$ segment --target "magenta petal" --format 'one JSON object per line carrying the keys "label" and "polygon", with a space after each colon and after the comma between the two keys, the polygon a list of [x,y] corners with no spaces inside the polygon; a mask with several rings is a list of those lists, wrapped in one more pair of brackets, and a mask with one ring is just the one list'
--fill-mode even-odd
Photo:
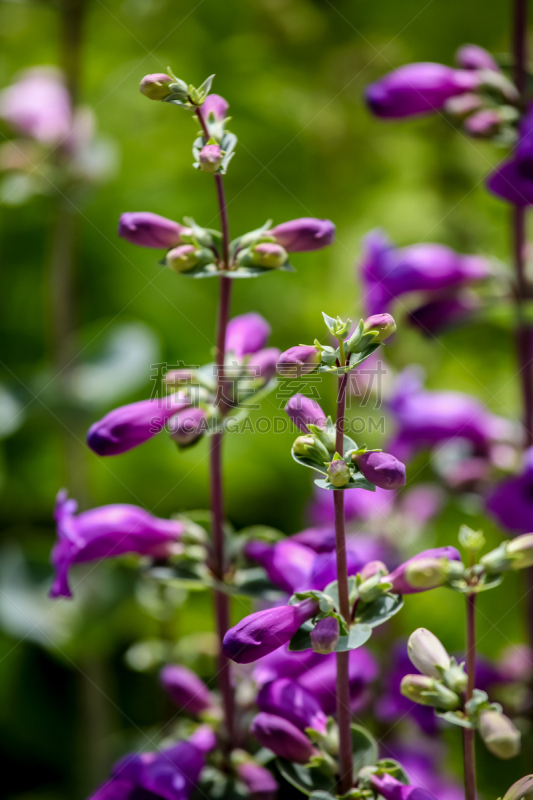
{"label": "magenta petal", "polygon": [[489,191],[510,203],[520,207],[524,207],[533,204],[533,181],[523,177],[520,173],[518,168],[520,163],[516,160],[510,160],[498,166],[495,170],[489,177],[486,184]]}

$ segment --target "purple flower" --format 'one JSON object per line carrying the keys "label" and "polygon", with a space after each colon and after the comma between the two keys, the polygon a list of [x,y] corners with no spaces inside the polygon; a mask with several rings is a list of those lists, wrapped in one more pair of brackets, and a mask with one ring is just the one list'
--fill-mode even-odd
{"label": "purple flower", "polygon": [[490,494],[486,502],[486,508],[504,528],[516,533],[527,533],[533,529],[533,447],[525,451],[523,465],[520,474],[502,481]]}
{"label": "purple flower", "polygon": [[383,722],[388,723],[399,721],[408,715],[420,728],[427,735],[433,736],[437,731],[437,720],[432,707],[419,705],[401,694],[400,689],[401,681],[406,674],[412,673],[412,665],[408,656],[406,642],[400,642],[393,647],[388,658],[388,671],[386,675],[384,688],[377,702],[375,709],[376,716]]}
{"label": "purple flower", "polygon": [[377,116],[388,118],[399,118],[435,112],[441,109],[449,98],[474,90],[480,85],[480,79],[476,72],[456,69],[437,63],[426,62],[410,64],[400,67],[366,88],[365,97],[370,110]]}
{"label": "purple flower", "polygon": [[486,453],[492,442],[509,434],[508,423],[490,413],[486,407],[475,398],[459,392],[443,391],[428,391],[423,389],[419,371],[415,368],[408,368],[399,375],[395,383],[392,397],[387,404],[395,419],[397,430],[394,440],[388,443],[388,450],[403,461],[408,460],[417,452],[451,440],[466,440],[480,453]]}
{"label": "purple flower", "polygon": [[297,252],[318,250],[333,243],[335,236],[335,225],[329,220],[324,220],[313,218],[300,218],[277,225],[267,233],[275,237],[277,243],[281,245],[287,252]]}
{"label": "purple flower", "polygon": [[113,767],[111,778],[94,793],[89,800],[142,800],[187,800],[196,787],[205,762],[204,752],[193,743],[193,736],[190,741],[183,741],[173,746],[154,753],[131,754],[124,757]]}
{"label": "purple flower", "polygon": [[0,117],[19,133],[46,145],[53,145],[68,137],[71,130],[72,120],[70,97],[61,75],[51,68],[36,67],[23,72],[17,81],[0,93]]}
{"label": "purple flower", "polygon": [[215,94],[209,94],[200,109],[203,118],[207,123],[210,114],[214,116],[215,121],[220,122],[225,118],[229,105],[225,99],[219,95]]}
{"label": "purple flower", "polygon": [[[300,674],[294,677],[298,684],[309,691],[319,703],[325,714],[331,715],[336,713],[336,654],[322,655],[316,654],[315,659],[302,670]],[[378,672],[378,665],[373,655],[364,646],[349,652],[349,676],[351,707],[354,712],[364,704],[369,684],[376,679]]]}
{"label": "purple flower", "polygon": [[273,545],[260,541],[251,541],[246,544],[244,551],[247,557],[256,561],[264,568],[270,580],[289,594],[308,589],[316,556],[312,550],[291,540],[283,540]]}
{"label": "purple flower", "polygon": [[[375,492],[359,491],[353,491],[345,492],[345,514],[348,521],[355,519],[367,522],[375,521],[379,522],[387,518],[392,511],[394,503],[394,494],[378,487]],[[334,521],[333,494],[331,490],[316,489],[314,497],[309,507],[309,517],[312,524],[319,525],[331,525]]]}
{"label": "purple flower", "polygon": [[291,722],[279,716],[263,712],[260,712],[253,720],[250,729],[251,733],[263,747],[267,747],[280,757],[298,763],[307,763],[316,750],[305,734]]}
{"label": "purple flower", "polygon": [[169,425],[169,432],[172,439],[179,445],[183,447],[190,445],[202,436],[208,429],[206,412],[202,409],[193,407],[188,407],[174,415],[171,419]]}
{"label": "purple flower", "polygon": [[277,364],[280,354],[280,349],[273,347],[268,347],[260,350],[253,354],[253,357],[246,363],[246,369],[254,378],[259,379],[266,383],[274,377],[276,373]]}
{"label": "purple flower", "polygon": [[132,244],[143,247],[164,249],[173,248],[182,243],[181,234],[190,234],[192,230],[172,220],[151,212],[126,212],[121,215],[119,220],[118,235]]}
{"label": "purple flower", "polygon": [[415,786],[404,784],[390,775],[386,773],[380,776],[373,774],[371,780],[372,785],[385,800],[436,800],[435,796],[429,791]]}
{"label": "purple flower", "polygon": [[397,489],[406,484],[406,474],[405,465],[389,453],[367,451],[359,455],[354,458],[356,465],[364,476],[368,480],[383,489],[390,490]]}
{"label": "purple flower", "polygon": [[275,800],[278,789],[278,784],[274,777],[268,769],[252,760],[247,760],[237,764],[236,769],[239,778],[245,785],[253,800]]}
{"label": "purple flower", "polygon": [[185,667],[175,664],[168,664],[160,671],[160,680],[161,684],[174,703],[180,708],[193,715],[197,715],[213,705],[210,691],[204,682],[193,672]]}
{"label": "purple flower", "polygon": [[55,570],[55,577],[50,593],[51,597],[72,596],[68,583],[68,574],[72,564],[92,561],[115,557],[127,553],[137,553],[141,555],[158,555],[165,552],[168,545],[176,541],[181,535],[183,528],[180,522],[157,518],[145,510],[133,505],[121,504],[103,506],[75,515],[77,504],[75,500],[68,499],[66,490],[61,490],[57,496],[54,514],[57,525],[57,540],[51,552],[51,562]]}
{"label": "purple flower", "polygon": [[328,654],[334,652],[340,637],[340,630],[338,621],[336,617],[326,617],[319,620],[311,632],[310,635],[313,651],[322,654]]}
{"label": "purple flower", "polygon": [[381,313],[389,308],[395,299],[409,292],[440,292],[445,289],[457,287],[486,278],[490,275],[489,265],[484,258],[459,254],[444,245],[423,243],[404,248],[397,248],[388,239],[382,231],[374,230],[364,238],[361,274],[364,286],[364,299],[370,314]]}
{"label": "purple flower", "polygon": [[395,332],[397,327],[395,321],[391,315],[387,313],[380,313],[369,316],[364,322],[364,333],[374,330],[378,332],[374,337],[373,342],[375,343],[384,341]]}
{"label": "purple flower", "polygon": [[[290,540],[313,550],[317,553],[330,552],[335,549],[335,532],[334,528],[327,528],[317,527],[315,528],[309,528],[291,536]],[[322,493],[329,495],[330,491],[322,489]],[[332,521],[332,515],[329,514],[326,521]]]}
{"label": "purple flower", "polygon": [[488,189],[511,204],[522,207],[533,204],[533,104],[530,104],[519,126],[519,135],[513,156],[508,160],[499,165],[489,177],[487,183]]}
{"label": "purple flower", "polygon": [[110,412],[90,427],[87,436],[87,443],[94,452],[101,456],[111,456],[126,452],[147,441],[162,430],[165,424],[177,413],[190,405],[190,401],[179,394],[172,394],[160,399],[146,400],[122,406]]}
{"label": "purple flower", "polygon": [[309,346],[301,345],[290,348],[281,354],[277,366],[277,370],[280,375],[287,377],[300,377],[313,371],[321,361],[321,357],[319,352],[315,346]]}
{"label": "purple flower", "polygon": [[281,716],[298,727],[303,731],[306,727],[310,727],[322,733],[326,732],[327,718],[315,696],[289,678],[280,678],[262,687],[257,696],[257,704],[260,711]]}
{"label": "purple flower", "polygon": [[209,173],[213,173],[217,171],[222,163],[223,155],[220,146],[216,144],[209,144],[207,145],[203,146],[199,154],[199,162],[202,170]]}
{"label": "purple flower", "polygon": [[254,665],[253,674],[254,680],[258,686],[262,686],[272,681],[282,677],[288,677],[297,679],[310,668],[316,665],[321,661],[322,657],[311,650],[299,651],[289,651],[287,646],[283,646],[258,660]]}
{"label": "purple flower", "polygon": [[162,101],[173,92],[169,89],[169,85],[175,82],[173,78],[167,74],[163,73],[153,73],[143,77],[140,83],[139,91],[149,99]]}
{"label": "purple flower", "polygon": [[419,328],[424,335],[431,337],[439,334],[444,330],[463,322],[471,317],[474,312],[480,308],[480,301],[474,293],[461,292],[450,296],[432,300],[415,309],[409,313],[409,323],[414,327]]}
{"label": "purple flower", "polygon": [[472,70],[485,70],[500,71],[498,64],[489,52],[480,46],[473,44],[465,44],[458,49],[455,55],[456,63],[461,69]]}
{"label": "purple flower", "polygon": [[400,565],[386,577],[386,581],[392,583],[392,591],[401,594],[411,594],[442,586],[446,581],[445,567],[448,560],[461,561],[461,557],[457,549],[451,546],[433,548],[423,551]]}
{"label": "purple flower", "polygon": [[502,117],[500,111],[493,109],[482,109],[467,117],[463,125],[466,132],[473,137],[484,138],[490,138],[497,132],[502,122]]}
{"label": "purple flower", "polygon": [[317,402],[301,394],[294,394],[287,403],[285,407],[285,411],[293,423],[304,433],[310,433],[306,425],[311,424],[323,427],[326,422],[326,418],[321,408]]}
{"label": "purple flower", "polygon": [[[439,766],[443,761],[444,754],[438,742],[434,741],[430,742],[424,741],[416,740],[408,746],[393,746],[392,751],[387,747],[387,757],[399,761],[406,772],[412,785],[421,787],[432,793],[440,800],[464,800],[464,790],[459,783],[455,783],[439,774]],[[432,709],[427,709],[432,713]]]}
{"label": "purple flower", "polygon": [[223,642],[223,651],[226,656],[237,663],[249,663],[255,661],[289,642],[301,625],[317,613],[318,605],[315,601],[307,599],[297,604],[290,606],[283,606],[260,611],[247,616],[225,634]]}
{"label": "purple flower", "polygon": [[232,318],[227,326],[226,337],[226,350],[235,356],[240,359],[247,355],[254,354],[264,347],[271,331],[270,327],[266,320],[259,314],[255,312],[251,312]]}
{"label": "purple flower", "polygon": [[[271,242],[260,242],[252,247],[249,254],[251,264],[267,268],[278,268],[284,265],[287,260],[287,252],[280,244]],[[243,251],[243,259],[245,255],[246,251]]]}

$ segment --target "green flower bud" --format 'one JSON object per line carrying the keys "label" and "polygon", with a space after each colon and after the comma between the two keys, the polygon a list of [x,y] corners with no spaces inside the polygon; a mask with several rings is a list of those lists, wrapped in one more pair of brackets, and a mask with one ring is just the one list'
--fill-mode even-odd
{"label": "green flower bud", "polygon": [[184,244],[169,250],[166,256],[166,265],[173,270],[177,272],[186,272],[192,269],[201,263],[205,264],[211,262],[214,255],[207,249],[197,249],[193,244]]}
{"label": "green flower bud", "polygon": [[502,759],[509,759],[515,757],[520,752],[521,740],[520,733],[509,718],[499,712],[491,710],[481,711],[479,718],[478,728],[480,735],[489,751],[494,755]]}
{"label": "green flower bud", "polygon": [[372,343],[382,342],[396,331],[396,324],[392,316],[387,313],[383,313],[373,315],[367,318],[364,323],[364,333],[371,331],[377,331]]}
{"label": "green flower bud", "polygon": [[293,451],[295,455],[315,460],[320,463],[322,463],[330,458],[330,454],[318,438],[310,434],[298,436],[293,445]]}
{"label": "green flower bud", "polygon": [[508,789],[503,798],[503,800],[533,800],[533,775],[529,775],[525,776],[517,781]]}
{"label": "green flower bud", "polygon": [[414,560],[409,563],[405,571],[405,577],[408,584],[412,587],[420,590],[436,588],[445,584],[448,579],[448,559],[442,558],[427,557]]}
{"label": "green flower bud", "polygon": [[297,437],[293,445],[293,450],[296,455],[304,457],[308,456],[308,449],[314,445],[314,438],[310,435],[305,435]]}
{"label": "green flower bud", "polygon": [[528,533],[519,536],[507,543],[506,550],[507,554],[513,556],[509,567],[514,570],[525,568],[533,566],[533,533]]}
{"label": "green flower bud", "polygon": [[287,260],[287,253],[281,245],[271,242],[261,242],[250,250],[252,264],[267,268],[280,268]]}
{"label": "green flower bud", "polygon": [[503,542],[500,546],[481,557],[480,562],[484,569],[488,573],[500,573],[511,568],[511,560],[507,554],[507,543]]}
{"label": "green flower bud", "polygon": [[447,671],[450,666],[450,657],[438,638],[428,630],[424,628],[419,628],[411,634],[408,640],[408,654],[409,658],[415,667],[422,673],[427,676],[440,680],[442,676],[441,670]]}
{"label": "green flower bud", "polygon": [[216,173],[219,169],[222,163],[224,152],[217,143],[211,143],[204,146],[199,153],[199,162],[201,170],[210,173]]}
{"label": "green flower bud", "polygon": [[173,93],[170,87],[174,83],[174,79],[168,75],[163,73],[148,74],[141,80],[140,87],[140,92],[149,99],[162,101]]}
{"label": "green flower bud", "polygon": [[331,484],[336,487],[343,487],[348,483],[351,477],[351,473],[349,468],[345,462],[341,459],[332,460],[328,465],[328,471],[327,469],[328,478]]}
{"label": "green flower bud", "polygon": [[459,694],[466,690],[468,681],[468,677],[462,665],[458,664],[454,658],[452,658],[450,667],[446,671],[443,677],[445,684],[453,691],[459,693]]}
{"label": "green flower bud", "polygon": [[400,686],[400,690],[403,695],[414,702],[424,705],[436,707],[440,710],[454,710],[460,707],[461,703],[460,697],[454,692],[449,689],[442,683],[426,675],[413,675],[405,675]]}

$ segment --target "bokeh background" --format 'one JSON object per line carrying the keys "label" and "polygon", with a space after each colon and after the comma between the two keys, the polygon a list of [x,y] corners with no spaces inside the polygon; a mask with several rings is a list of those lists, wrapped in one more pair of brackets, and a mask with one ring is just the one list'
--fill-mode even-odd
{"label": "bokeh background", "polygon": [[[508,208],[485,192],[482,181],[500,154],[489,144],[467,139],[438,117],[389,125],[370,117],[362,101],[363,86],[395,66],[420,59],[450,63],[458,45],[471,40],[499,54],[508,50],[510,8],[508,3],[410,0],[355,3],[344,0],[179,0],[87,0],[79,100],[93,108],[110,167],[106,182],[76,197],[78,213],[75,280],[75,336],[70,344],[78,358],[72,398],[67,402],[61,376],[53,366],[49,252],[57,202],[47,190],[27,198],[8,183],[1,187],[2,290],[0,295],[2,439],[0,443],[0,739],[8,764],[1,775],[5,796],[11,800],[84,799],[116,757],[159,724],[166,708],[155,677],[132,644],[160,637],[180,642],[182,656],[208,677],[212,671],[211,610],[208,596],[175,594],[166,605],[151,586],[140,586],[126,560],[90,570],[74,602],[45,600],[52,573],[47,560],[54,538],[53,507],[56,490],[65,485],[84,508],[114,502],[134,502],[161,516],[207,506],[206,443],[181,454],[165,435],[119,458],[99,460],[83,443],[88,425],[117,403],[143,399],[154,387],[151,364],[209,361],[214,331],[217,291],[215,282],[186,280],[157,265],[158,253],[133,247],[116,236],[117,219],[122,211],[149,210],[176,219],[189,214],[207,227],[217,222],[213,181],[192,169],[191,144],[196,128],[188,112],[144,99],[137,90],[142,75],[172,67],[176,74],[196,84],[216,72],[214,90],[228,98],[239,145],[225,181],[233,236],[273,219],[277,222],[308,215],[331,218],[338,226],[337,244],[327,250],[294,256],[297,274],[281,273],[235,285],[233,313],[258,310],[272,325],[271,344],[283,349],[322,335],[321,311],[358,318],[361,313],[357,275],[361,236],[379,225],[400,245],[430,240],[508,261]],[[396,370],[413,362],[426,367],[428,387],[464,390],[482,399],[496,413],[513,419],[520,415],[510,311],[499,307],[473,325],[429,340],[403,328],[386,353]],[[304,526],[313,478],[290,460],[290,434],[243,433],[229,437],[225,452],[227,515],[236,528],[261,522],[291,534]],[[61,37],[58,8],[54,3],[1,2],[0,7],[0,86],[7,86],[20,69],[59,62]],[[431,627],[454,652],[463,647],[463,608],[461,596],[440,590],[410,600],[375,648],[386,663],[391,640],[419,626]],[[491,656],[526,637],[519,579],[509,578],[499,590],[480,597],[479,651]],[[473,504],[453,495],[421,541],[425,544],[454,544],[460,522],[484,529],[491,545],[502,535]],[[479,747],[479,784],[484,796],[496,799],[531,764],[531,741],[526,734],[523,758],[498,763]],[[462,773],[458,730],[450,730],[443,762],[454,776]],[[431,466],[422,456],[411,469],[416,481],[431,479]],[[273,419],[281,402],[272,397],[259,412]],[[333,386],[321,386],[324,408],[333,411]]]}

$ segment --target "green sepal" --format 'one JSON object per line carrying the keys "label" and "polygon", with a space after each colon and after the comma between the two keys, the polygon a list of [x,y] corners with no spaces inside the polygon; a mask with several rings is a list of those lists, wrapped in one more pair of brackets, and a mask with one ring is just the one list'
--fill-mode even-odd
{"label": "green sepal", "polygon": [[237,238],[231,241],[229,249],[232,261],[238,249],[250,247],[262,240],[267,241],[274,241],[273,237],[267,236],[266,233],[272,226],[272,220],[268,219],[264,225]]}
{"label": "green sepal", "polygon": [[[369,481],[360,472],[354,474],[346,485],[342,487],[336,487],[331,484],[329,480],[317,479],[314,481],[316,485],[322,488],[330,490],[341,491],[349,489],[355,489],[359,488],[375,492],[377,487]],[[328,474],[326,470],[324,474]],[[323,470],[316,470],[321,472]]]}
{"label": "green sepal", "polygon": [[372,634],[372,628],[366,624],[355,624],[350,627],[348,636],[340,636],[336,647],[335,648],[335,652],[346,652],[360,647],[368,641]]}
{"label": "green sepal", "polygon": [[359,624],[366,624],[373,628],[382,624],[400,611],[403,605],[403,598],[398,594],[387,593],[369,603],[359,603],[356,609],[355,622]]}
{"label": "green sepal", "polygon": [[304,592],[300,592],[293,594],[289,600],[289,605],[294,605],[306,599],[313,599],[319,604],[319,608],[322,613],[327,615],[335,609],[333,598],[326,594],[325,592],[317,590],[309,590]]}
{"label": "green sepal", "polygon": [[445,720],[450,723],[463,728],[472,729],[475,727],[466,715],[461,711],[451,711],[441,712],[435,709],[434,710],[435,715]]}
{"label": "green sepal", "polygon": [[389,759],[379,759],[376,763],[377,771],[376,769],[376,774],[386,774],[390,775],[397,780],[406,785],[409,785],[410,781],[408,776],[399,762],[394,759]]}
{"label": "green sepal", "polygon": [[351,724],[352,744],[352,760],[354,773],[356,774],[364,767],[374,766],[378,758],[378,746],[376,741],[370,732],[361,726],[355,724]]}
{"label": "green sepal", "polygon": [[488,574],[483,572],[479,577],[476,584],[470,584],[465,578],[455,579],[451,579],[448,584],[449,588],[464,594],[477,594],[498,587],[503,581],[503,574]]}
{"label": "green sepal", "polygon": [[307,796],[311,796],[315,792],[334,792],[337,782],[335,776],[328,775],[317,768],[294,763],[283,759],[277,758],[275,762],[282,776],[293,786]]}

